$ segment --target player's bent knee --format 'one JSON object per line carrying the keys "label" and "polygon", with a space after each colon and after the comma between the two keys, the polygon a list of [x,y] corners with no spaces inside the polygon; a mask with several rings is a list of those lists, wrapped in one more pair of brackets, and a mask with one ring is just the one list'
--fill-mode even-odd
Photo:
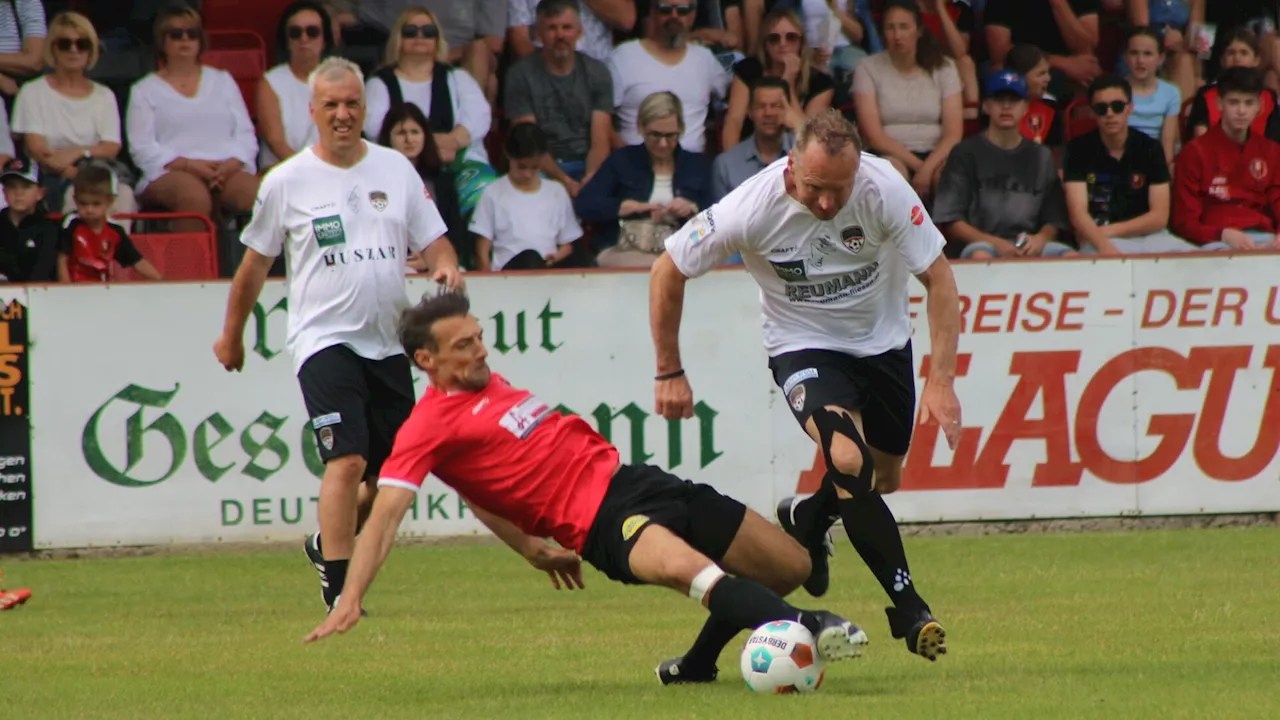
{"label": "player's bent knee", "polygon": [[833,480],[838,490],[843,489],[854,496],[864,495],[872,490],[875,465],[873,457],[865,443],[853,419],[844,413],[824,408],[815,411],[812,417],[819,436],[819,442],[829,469],[834,471]]}
{"label": "player's bent knee", "polygon": [[359,483],[364,479],[367,466],[367,461],[360,455],[351,454],[332,458],[327,461],[324,476],[324,480],[332,477],[336,480],[353,484]]}

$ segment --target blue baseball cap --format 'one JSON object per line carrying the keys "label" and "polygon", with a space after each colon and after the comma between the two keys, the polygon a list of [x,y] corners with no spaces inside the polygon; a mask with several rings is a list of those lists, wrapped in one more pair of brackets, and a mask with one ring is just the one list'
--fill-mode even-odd
{"label": "blue baseball cap", "polygon": [[1010,71],[999,71],[988,76],[985,85],[985,91],[986,97],[994,97],[999,94],[1013,94],[1023,99],[1028,98],[1028,89],[1025,80],[1017,73]]}

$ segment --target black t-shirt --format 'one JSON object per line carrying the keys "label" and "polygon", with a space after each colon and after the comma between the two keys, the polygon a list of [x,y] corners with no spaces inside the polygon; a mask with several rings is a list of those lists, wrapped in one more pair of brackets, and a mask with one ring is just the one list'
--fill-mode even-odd
{"label": "black t-shirt", "polygon": [[[1013,44],[1031,43],[1050,55],[1072,55],[1065,42],[1048,0],[989,0],[984,14],[985,24],[1005,27],[1011,31]],[[1069,0],[1069,4],[1078,18],[1099,14],[1102,0]]]}
{"label": "black t-shirt", "polygon": [[10,219],[10,208],[0,209],[0,282],[25,283],[57,282],[56,268],[59,229],[57,224],[39,212],[24,219],[19,226],[15,226]]}
{"label": "black t-shirt", "polygon": [[1064,164],[1064,183],[1083,182],[1087,185],[1089,211],[1095,222],[1101,225],[1123,222],[1143,215],[1150,211],[1149,198],[1149,186],[1170,183],[1170,175],[1161,143],[1140,131],[1129,128],[1123,157],[1118,160],[1112,156],[1103,143],[1099,131],[1095,130],[1068,142]]}
{"label": "black t-shirt", "polygon": [[[814,97],[835,88],[835,82],[831,76],[819,70],[811,68],[807,93],[798,99],[802,112],[805,105]],[[759,59],[754,57],[747,57],[735,64],[732,69],[735,77],[739,79],[750,89],[756,81],[764,75],[764,68]],[[745,117],[743,123],[741,137],[745,139],[753,133],[753,124],[749,117]]]}

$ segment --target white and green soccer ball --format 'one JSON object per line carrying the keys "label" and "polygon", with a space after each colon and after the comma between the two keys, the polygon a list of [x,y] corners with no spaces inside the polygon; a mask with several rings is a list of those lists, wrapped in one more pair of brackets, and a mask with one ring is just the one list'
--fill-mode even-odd
{"label": "white and green soccer ball", "polygon": [[754,692],[772,694],[807,693],[816,691],[821,684],[825,673],[825,664],[819,656],[815,637],[800,623],[792,621],[775,621],[761,626],[754,631],[744,646],[741,656],[741,671],[747,686]]}

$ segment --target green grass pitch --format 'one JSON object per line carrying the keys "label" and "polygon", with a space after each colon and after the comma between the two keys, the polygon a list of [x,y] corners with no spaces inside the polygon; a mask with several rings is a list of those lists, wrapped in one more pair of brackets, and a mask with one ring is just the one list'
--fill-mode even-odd
{"label": "green grass pitch", "polygon": [[365,603],[372,616],[348,634],[305,647],[300,639],[322,619],[317,579],[300,550],[32,561],[2,558],[6,587],[31,586],[34,598],[22,608],[0,614],[0,717],[26,720],[52,718],[384,718],[607,719],[812,717],[1025,719],[1058,718],[1280,718],[1280,628],[1280,528],[1262,528],[907,539],[913,576],[948,630],[950,654],[935,665],[911,655],[887,633],[882,593],[843,537],[834,561],[831,593],[819,603],[800,592],[790,598],[801,607],[828,606],[867,628],[872,642],[864,659],[829,666],[823,688],[812,696],[756,697],[740,681],[737,656],[745,634],[720,658],[721,680],[711,687],[660,687],[651,671],[658,661],[684,651],[705,614],[695,603],[666,590],[617,586],[589,570],[585,592],[559,592],[505,548],[486,544],[397,548]]}

